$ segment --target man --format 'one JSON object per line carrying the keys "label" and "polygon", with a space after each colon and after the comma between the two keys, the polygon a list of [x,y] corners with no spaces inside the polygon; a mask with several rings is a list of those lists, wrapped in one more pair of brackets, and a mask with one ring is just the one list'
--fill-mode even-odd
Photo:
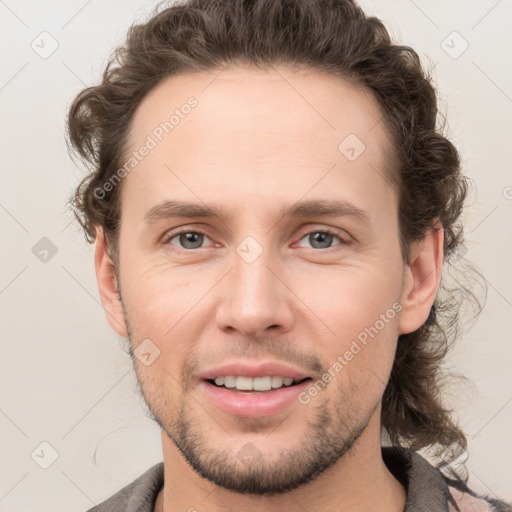
{"label": "man", "polygon": [[381,21],[366,16],[352,1],[194,0],[162,10],[146,23],[132,28],[115,61],[109,64],[100,85],[83,90],[69,110],[70,145],[91,164],[92,171],[77,190],[73,205],[90,241],[96,240],[96,271],[101,299],[111,327],[128,340],[141,392],[162,433],[163,461],[92,511],[283,511],[385,511],[512,510],[504,503],[474,495],[457,475],[447,476],[411,449],[437,448],[442,466],[466,447],[466,438],[439,401],[438,372],[449,340],[442,323],[450,321],[450,309],[440,300],[442,265],[463,241],[459,219],[467,191],[456,148],[436,130],[436,96],[414,50],[393,43]]}

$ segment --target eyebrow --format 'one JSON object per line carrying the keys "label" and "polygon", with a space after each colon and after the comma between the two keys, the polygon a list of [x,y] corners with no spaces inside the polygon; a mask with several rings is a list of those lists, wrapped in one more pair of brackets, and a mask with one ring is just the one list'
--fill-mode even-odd
{"label": "eyebrow", "polygon": [[[365,223],[370,223],[370,217],[368,212],[347,201],[341,200],[330,200],[321,199],[317,200],[309,200],[295,203],[281,209],[280,213],[281,217],[289,216],[294,217],[303,217],[334,216],[338,217],[345,216],[353,217]],[[186,202],[178,200],[166,200],[149,209],[144,216],[144,220],[146,224],[152,224],[159,220],[177,217],[192,218],[211,218],[216,217],[221,219],[229,217],[224,207],[200,203]]]}

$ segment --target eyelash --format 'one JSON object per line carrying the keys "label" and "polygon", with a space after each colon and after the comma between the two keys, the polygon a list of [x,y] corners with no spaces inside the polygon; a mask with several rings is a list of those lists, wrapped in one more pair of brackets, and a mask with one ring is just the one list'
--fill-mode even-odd
{"label": "eyelash", "polygon": [[[315,233],[321,233],[331,235],[339,239],[340,243],[339,246],[344,245],[348,245],[349,241],[342,237],[340,235],[336,230],[329,228],[324,228],[320,229],[316,229],[303,233],[299,239],[300,242],[305,236]],[[200,234],[207,237],[211,240],[211,237],[203,231],[199,229],[181,229],[183,230],[174,231],[166,234],[163,240],[163,245],[168,245],[172,239],[182,234],[189,233]],[[337,247],[337,245],[323,249],[307,248],[304,249],[310,249],[316,252],[327,252]],[[174,249],[183,252],[196,252],[203,247],[195,249],[187,249],[173,246]]]}

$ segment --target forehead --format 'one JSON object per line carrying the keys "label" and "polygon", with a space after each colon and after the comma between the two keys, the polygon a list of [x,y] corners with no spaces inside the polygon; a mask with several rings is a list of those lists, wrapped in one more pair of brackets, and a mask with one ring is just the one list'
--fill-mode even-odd
{"label": "forehead", "polygon": [[290,200],[315,186],[317,192],[327,192],[344,180],[348,193],[357,189],[371,200],[370,184],[383,187],[392,152],[377,101],[369,90],[328,74],[282,67],[266,70],[240,67],[206,72],[187,73],[166,78],[145,97],[135,113],[129,135],[125,160],[145,146],[151,147],[126,176],[123,193],[124,198],[137,190],[137,201],[149,207],[170,192],[178,191],[192,199],[201,199],[200,193],[208,192],[215,199],[227,201],[231,186],[239,195],[244,187],[254,197],[271,199],[274,194],[290,192]]}

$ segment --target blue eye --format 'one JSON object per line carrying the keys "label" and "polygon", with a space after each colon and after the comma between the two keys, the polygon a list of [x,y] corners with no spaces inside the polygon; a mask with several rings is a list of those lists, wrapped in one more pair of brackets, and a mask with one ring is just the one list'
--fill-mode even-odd
{"label": "blue eye", "polygon": [[[164,244],[170,244],[178,249],[189,250],[195,250],[203,247],[203,243],[207,240],[211,240],[205,233],[198,231],[187,231],[182,231],[171,233],[164,239]],[[301,241],[307,239],[312,249],[324,250],[333,247],[333,242],[335,238],[340,242],[334,246],[348,243],[335,232],[329,229],[311,231],[302,236]],[[177,243],[172,241],[177,239]]]}
{"label": "blue eye", "polygon": [[176,233],[169,237],[166,241],[170,243],[173,240],[177,238],[179,241],[181,247],[179,248],[190,250],[196,249],[201,247],[203,242],[205,238],[209,239],[204,233],[193,231],[181,231],[183,232]]}
{"label": "blue eye", "polygon": [[343,244],[343,240],[336,234],[332,231],[327,229],[325,230],[320,230],[312,231],[301,238],[302,240],[307,238],[313,249],[327,249],[331,247],[334,238],[337,238]]}

